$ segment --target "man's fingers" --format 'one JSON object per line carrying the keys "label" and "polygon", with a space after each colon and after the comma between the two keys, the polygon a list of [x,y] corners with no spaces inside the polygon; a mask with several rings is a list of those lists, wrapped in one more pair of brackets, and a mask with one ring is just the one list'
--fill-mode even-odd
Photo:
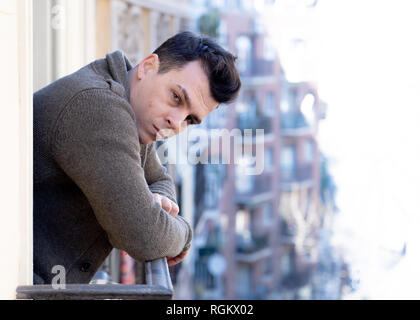
{"label": "man's fingers", "polygon": [[167,198],[166,197],[162,197],[162,208],[170,214],[172,215],[172,201],[171,201]]}
{"label": "man's fingers", "polygon": [[172,266],[177,264],[183,260],[187,254],[188,252],[188,250],[179,254],[178,256],[170,258],[167,257],[167,260],[168,266]]}
{"label": "man's fingers", "polygon": [[172,266],[176,264],[177,264],[174,260],[174,258],[167,258],[167,260],[168,266]]}
{"label": "man's fingers", "polygon": [[153,193],[153,195],[154,201],[159,203],[165,211],[167,211],[171,216],[175,217],[178,215],[179,211],[179,207],[176,203],[172,201],[168,198],[159,194],[155,193]]}
{"label": "man's fingers", "polygon": [[179,207],[176,203],[172,202],[172,213],[176,216],[179,212]]}
{"label": "man's fingers", "polygon": [[155,202],[159,203],[161,206],[165,211],[170,212],[172,208],[172,205],[170,200],[164,196],[159,195],[161,194],[153,193],[153,197]]}
{"label": "man's fingers", "polygon": [[168,212],[171,216],[175,217],[177,216],[179,212],[179,208],[177,204],[169,199],[165,197],[162,197],[162,208]]}
{"label": "man's fingers", "polygon": [[153,193],[153,197],[154,201],[158,203],[162,206],[162,196],[156,193]]}

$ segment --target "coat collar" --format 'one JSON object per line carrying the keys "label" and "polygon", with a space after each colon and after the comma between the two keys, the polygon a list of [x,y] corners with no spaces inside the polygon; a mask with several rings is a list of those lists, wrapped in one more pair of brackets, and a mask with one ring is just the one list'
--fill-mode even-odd
{"label": "coat collar", "polygon": [[114,80],[119,83],[124,87],[126,95],[127,100],[130,101],[130,87],[128,78],[128,74],[127,72],[133,68],[131,63],[123,52],[119,50],[113,52],[106,55],[106,60],[108,64],[109,71]]}

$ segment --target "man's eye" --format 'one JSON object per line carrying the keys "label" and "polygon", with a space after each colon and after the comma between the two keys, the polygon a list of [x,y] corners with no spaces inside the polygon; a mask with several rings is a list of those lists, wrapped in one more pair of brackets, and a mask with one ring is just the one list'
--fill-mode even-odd
{"label": "man's eye", "polygon": [[179,96],[174,92],[173,91],[173,96],[174,100],[178,103],[180,103],[181,100]]}
{"label": "man's eye", "polygon": [[189,125],[193,124],[193,120],[191,116],[187,116],[186,118],[186,122],[187,121]]}

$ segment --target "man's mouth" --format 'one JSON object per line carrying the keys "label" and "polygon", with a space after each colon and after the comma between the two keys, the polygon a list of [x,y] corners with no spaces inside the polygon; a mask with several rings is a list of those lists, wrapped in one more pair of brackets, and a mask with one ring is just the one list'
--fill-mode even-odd
{"label": "man's mouth", "polygon": [[155,139],[156,141],[160,141],[166,139],[165,135],[164,134],[164,130],[159,129],[159,128],[154,125],[152,125],[155,131]]}
{"label": "man's mouth", "polygon": [[154,125],[153,126],[153,127],[155,131],[156,136],[155,137],[156,141],[159,141],[167,139],[174,135],[174,131],[171,129],[160,129]]}
{"label": "man's mouth", "polygon": [[152,125],[155,131],[155,135],[157,135],[159,133],[159,129],[154,125]]}

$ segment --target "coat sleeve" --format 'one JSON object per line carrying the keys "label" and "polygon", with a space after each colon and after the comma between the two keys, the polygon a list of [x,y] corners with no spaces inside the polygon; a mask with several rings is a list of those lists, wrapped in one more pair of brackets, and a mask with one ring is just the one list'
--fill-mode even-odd
{"label": "coat sleeve", "polygon": [[[162,165],[158,157],[153,143],[148,146],[146,159],[144,167],[146,181],[148,182],[150,191],[167,197],[176,203],[176,194],[173,181],[171,177],[167,172],[166,168]],[[190,236],[183,250],[184,251],[190,248],[192,237],[192,231],[190,226],[188,222],[180,214],[175,218],[188,225]]]}
{"label": "coat sleeve", "polygon": [[145,174],[145,178],[149,186],[150,190],[154,193],[158,193],[167,197],[176,203],[176,194],[174,184],[171,176],[167,173],[167,169],[162,165],[158,157],[153,144],[150,144],[147,146],[146,159],[144,166]]}
{"label": "coat sleeve", "polygon": [[56,162],[62,169],[78,186],[87,198],[99,223],[107,233],[112,245],[127,252],[138,261],[145,261],[167,256],[174,257],[184,250],[192,237],[189,225],[183,220],[172,217],[155,202],[147,184],[144,171],[140,164],[140,147],[135,119],[131,107],[126,100],[106,89],[91,89],[80,93],[70,101],[58,119],[51,135],[51,151]]}

